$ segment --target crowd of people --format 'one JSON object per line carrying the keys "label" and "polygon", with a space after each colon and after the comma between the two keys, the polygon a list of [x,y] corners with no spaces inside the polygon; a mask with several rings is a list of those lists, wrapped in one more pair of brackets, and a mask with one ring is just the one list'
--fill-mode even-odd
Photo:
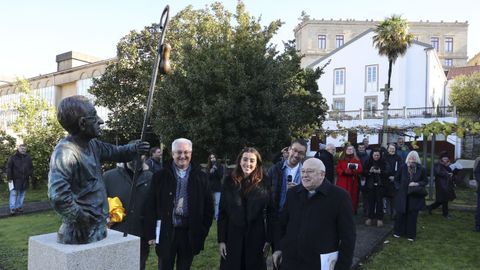
{"label": "crowd of people", "polygon": [[[150,148],[150,157],[134,158],[149,149],[149,143],[133,141],[126,146],[115,146],[96,140],[102,120],[97,116],[93,106],[81,98],[75,97],[62,102],[59,108],[59,121],[70,134],[57,145],[52,156],[49,177],[49,197],[55,210],[64,214],[61,240],[65,243],[86,243],[106,237],[105,222],[109,228],[141,237],[140,264],[144,270],[151,245],[155,247],[159,270],[190,269],[194,257],[201,252],[213,221],[217,221],[217,233],[220,269],[266,269],[266,257],[271,251],[274,265],[277,269],[319,269],[325,265],[335,264],[335,269],[351,269],[356,237],[354,217],[362,203],[365,225],[383,227],[385,212],[395,220],[393,236],[415,241],[418,212],[426,208],[425,201],[427,180],[426,171],[417,152],[409,149],[402,138],[385,148],[371,147],[367,138],[356,146],[346,144],[336,161],[336,148],[333,144],[321,145],[315,157],[307,158],[307,142],[302,139],[294,139],[289,146],[284,148],[275,163],[268,170],[259,151],[251,146],[240,150],[231,173],[218,159],[215,153],[209,154],[206,167],[192,161],[193,143],[185,138],[178,138],[171,143],[171,159],[163,159],[161,147]],[[24,145],[20,145],[16,153],[8,160],[7,171],[10,188],[10,208],[12,215],[21,212],[28,180],[32,175],[32,163]],[[448,217],[448,202],[454,199],[453,179],[456,172],[451,169],[448,153],[441,153],[439,162],[435,164],[436,201],[427,207],[429,213],[441,205],[443,216]],[[126,218],[104,220],[106,209],[106,197],[119,199],[127,211]],[[85,191],[78,187],[83,197],[75,193],[77,188],[69,184],[72,177],[83,183],[83,179],[100,179]],[[98,164],[105,159],[119,162],[116,167],[101,174]],[[78,233],[78,223],[95,221],[92,232]],[[476,179],[480,181],[480,166],[477,161],[474,168]],[[80,114],[70,115],[69,106],[78,106]],[[480,231],[480,215],[477,208],[475,231]]]}

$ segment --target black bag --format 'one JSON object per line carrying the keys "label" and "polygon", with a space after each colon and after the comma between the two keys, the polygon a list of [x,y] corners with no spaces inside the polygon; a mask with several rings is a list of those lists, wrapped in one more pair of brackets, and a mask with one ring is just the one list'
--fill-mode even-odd
{"label": "black bag", "polygon": [[408,186],[408,190],[407,194],[410,195],[421,197],[425,197],[428,194],[426,188],[424,186],[420,186],[420,185],[418,186]]}

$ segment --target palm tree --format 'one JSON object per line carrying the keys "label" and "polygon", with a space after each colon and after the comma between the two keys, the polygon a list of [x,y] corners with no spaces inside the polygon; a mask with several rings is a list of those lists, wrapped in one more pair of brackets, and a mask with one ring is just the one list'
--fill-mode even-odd
{"label": "palm tree", "polygon": [[387,139],[387,134],[386,132],[388,117],[389,95],[391,79],[392,67],[399,56],[404,56],[414,37],[412,34],[408,33],[408,22],[404,20],[398,15],[392,15],[392,16],[379,23],[373,31],[377,34],[372,38],[376,49],[377,48],[380,55],[384,55],[388,57],[389,64],[388,75],[388,82],[385,88],[385,99],[382,105],[384,106],[383,133],[382,145],[386,147]]}

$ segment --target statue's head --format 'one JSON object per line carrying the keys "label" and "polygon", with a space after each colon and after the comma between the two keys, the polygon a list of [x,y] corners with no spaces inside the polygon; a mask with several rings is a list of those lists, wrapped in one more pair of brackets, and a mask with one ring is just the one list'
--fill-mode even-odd
{"label": "statue's head", "polygon": [[58,106],[57,113],[57,118],[62,127],[72,135],[78,135],[87,139],[91,139],[99,136],[100,132],[100,126],[105,122],[98,116],[94,106],[85,96],[77,95],[75,96],[71,96],[63,99]]}

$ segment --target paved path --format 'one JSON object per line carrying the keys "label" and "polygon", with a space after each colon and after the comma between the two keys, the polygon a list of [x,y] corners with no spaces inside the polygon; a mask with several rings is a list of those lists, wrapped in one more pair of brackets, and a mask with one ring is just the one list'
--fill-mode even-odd
{"label": "paved path", "polygon": [[[33,202],[25,203],[23,208],[24,212],[23,214],[36,212],[48,210],[52,209],[49,202],[47,201],[41,201],[39,202]],[[10,211],[8,205],[4,205],[6,206],[0,206],[0,218],[10,217]]]}

